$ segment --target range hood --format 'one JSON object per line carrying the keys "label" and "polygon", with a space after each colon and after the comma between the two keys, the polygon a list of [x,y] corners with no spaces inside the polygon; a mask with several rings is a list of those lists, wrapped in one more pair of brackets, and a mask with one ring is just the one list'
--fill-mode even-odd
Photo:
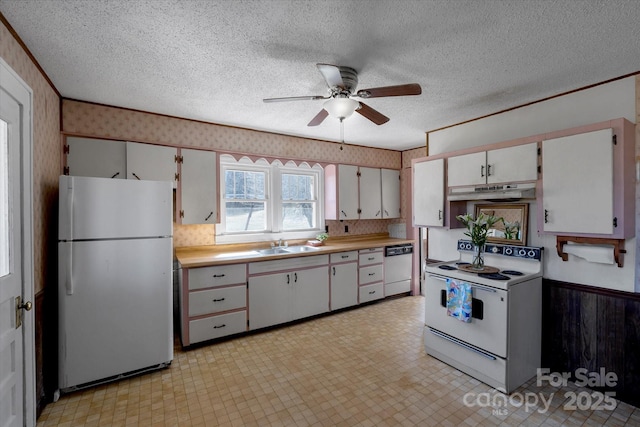
{"label": "range hood", "polygon": [[454,201],[475,200],[490,200],[513,199],[530,199],[535,198],[535,183],[522,183],[518,184],[507,184],[489,185],[469,187],[455,187],[449,189],[448,200]]}

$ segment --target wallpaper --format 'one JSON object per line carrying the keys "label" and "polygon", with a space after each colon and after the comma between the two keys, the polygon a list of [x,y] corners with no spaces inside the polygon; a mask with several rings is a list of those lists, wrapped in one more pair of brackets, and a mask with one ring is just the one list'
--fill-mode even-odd
{"label": "wallpaper", "polygon": [[[402,169],[402,152],[349,145],[344,146],[344,150],[340,150],[340,144],[206,123],[72,100],[63,100],[62,108],[63,132],[67,134],[170,145],[188,148],[198,148],[211,149],[221,152],[240,153],[255,156],[262,156],[296,160],[306,160],[322,163],[342,163],[393,169]],[[334,236],[367,234],[387,232],[389,224],[403,222],[402,218],[393,220],[366,220],[342,222],[338,221],[326,221],[330,235]],[[174,246],[194,246],[215,244],[215,225],[184,225],[174,224]],[[407,200],[407,194],[404,190],[401,200]],[[344,232],[344,225],[349,225],[349,232]]]}
{"label": "wallpaper", "polygon": [[33,92],[33,223],[34,245],[34,290],[36,294],[49,285],[56,286],[57,280],[56,266],[57,262],[57,199],[58,177],[61,165],[59,124],[60,112],[60,104],[58,95],[2,21],[0,21],[0,55],[13,70],[29,85]]}

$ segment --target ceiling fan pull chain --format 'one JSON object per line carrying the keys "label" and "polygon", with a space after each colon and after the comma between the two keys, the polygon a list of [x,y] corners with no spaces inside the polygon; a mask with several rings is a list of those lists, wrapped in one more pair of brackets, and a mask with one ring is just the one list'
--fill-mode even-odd
{"label": "ceiling fan pull chain", "polygon": [[340,118],[340,137],[341,141],[340,150],[342,151],[344,148],[344,118]]}

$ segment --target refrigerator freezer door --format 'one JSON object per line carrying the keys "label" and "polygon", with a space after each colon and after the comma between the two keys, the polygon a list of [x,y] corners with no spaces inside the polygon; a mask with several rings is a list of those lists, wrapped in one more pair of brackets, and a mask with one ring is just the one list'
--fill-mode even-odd
{"label": "refrigerator freezer door", "polygon": [[78,240],[109,239],[164,236],[172,236],[173,191],[171,181],[144,181],[68,176],[60,176],[59,219],[59,241]]}
{"label": "refrigerator freezer door", "polygon": [[[113,240],[59,243],[59,386],[62,390],[121,374],[170,362],[173,358],[172,327],[172,238],[155,238],[151,239]],[[64,284],[67,276],[72,276],[74,285],[73,292],[70,296]],[[70,267],[67,256],[71,253],[73,262]]]}

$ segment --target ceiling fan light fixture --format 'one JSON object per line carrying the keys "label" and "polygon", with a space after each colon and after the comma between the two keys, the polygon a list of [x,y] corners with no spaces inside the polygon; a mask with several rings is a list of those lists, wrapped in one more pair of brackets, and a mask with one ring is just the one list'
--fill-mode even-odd
{"label": "ceiling fan light fixture", "polygon": [[330,115],[339,119],[347,118],[353,114],[358,108],[360,104],[359,102],[349,98],[332,98],[324,103],[323,107]]}

